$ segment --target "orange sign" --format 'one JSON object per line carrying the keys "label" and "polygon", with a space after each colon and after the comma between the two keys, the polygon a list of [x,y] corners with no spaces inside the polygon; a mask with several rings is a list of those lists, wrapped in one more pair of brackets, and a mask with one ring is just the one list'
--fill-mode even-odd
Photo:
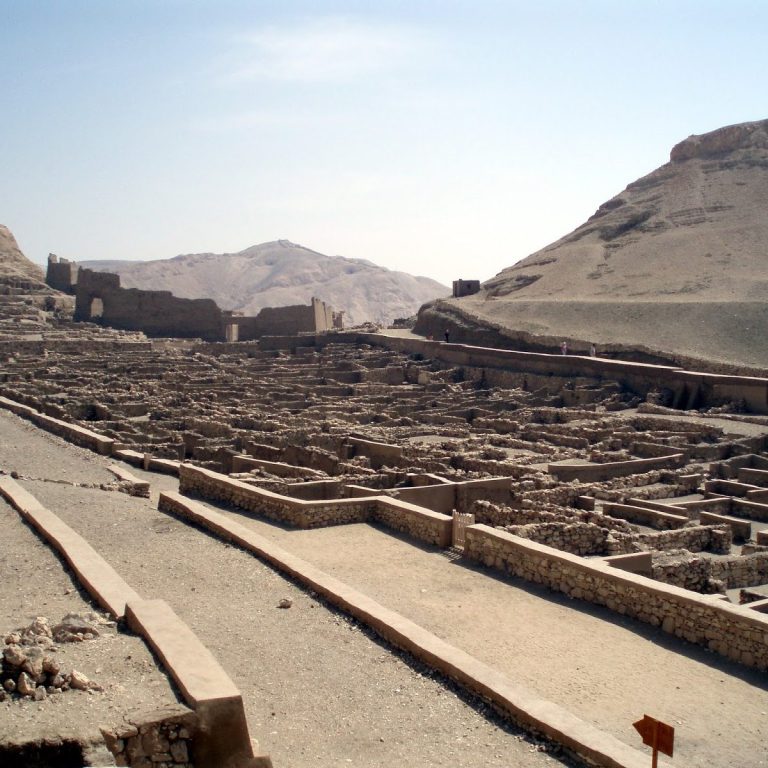
{"label": "orange sign", "polygon": [[648,715],[644,715],[643,719],[636,721],[633,725],[643,739],[643,743],[651,747],[655,752],[659,751],[671,757],[673,756],[674,736],[674,727],[664,723]]}

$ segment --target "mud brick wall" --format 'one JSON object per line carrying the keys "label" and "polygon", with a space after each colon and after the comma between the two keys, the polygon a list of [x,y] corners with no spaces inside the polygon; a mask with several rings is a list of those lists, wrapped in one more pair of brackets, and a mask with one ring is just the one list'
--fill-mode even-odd
{"label": "mud brick wall", "polygon": [[623,572],[597,561],[590,561],[481,525],[467,527],[465,556],[485,566],[588,602],[607,606],[611,610],[661,628],[665,631],[746,665],[768,670],[768,616],[672,586],[659,583],[639,575]]}

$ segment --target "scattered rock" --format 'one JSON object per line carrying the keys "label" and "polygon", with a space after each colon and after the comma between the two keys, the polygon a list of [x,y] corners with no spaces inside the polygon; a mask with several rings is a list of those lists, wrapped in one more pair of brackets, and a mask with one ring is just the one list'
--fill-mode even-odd
{"label": "scattered rock", "polygon": [[292,607],[293,601],[289,598],[282,598],[279,602],[277,607],[283,609],[288,609]]}
{"label": "scattered rock", "polygon": [[78,671],[73,669],[69,677],[69,683],[71,688],[78,690],[86,690],[91,686],[91,681],[83,674]]}
{"label": "scattered rock", "polygon": [[34,692],[36,686],[29,676],[26,672],[21,672],[18,678],[16,689],[20,696],[31,696]]}

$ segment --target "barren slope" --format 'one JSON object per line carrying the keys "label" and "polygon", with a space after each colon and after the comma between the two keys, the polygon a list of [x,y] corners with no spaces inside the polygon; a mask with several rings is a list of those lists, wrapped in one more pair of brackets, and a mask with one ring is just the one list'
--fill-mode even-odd
{"label": "barren slope", "polygon": [[176,296],[188,298],[213,298],[220,307],[254,315],[262,308],[308,303],[313,295],[344,311],[347,326],[367,321],[390,323],[394,318],[412,316],[423,303],[450,293],[449,289],[431,279],[388,270],[364,260],[327,256],[284,240],[254,246],[234,254],[201,254],[181,255],[171,259],[142,262],[118,261],[82,261],[84,267],[120,274],[122,287],[170,291]]}
{"label": "barren slope", "polygon": [[13,295],[36,293],[51,294],[55,292],[46,285],[43,270],[25,257],[21,251],[12,233],[6,226],[0,225],[0,294]]}
{"label": "barren slope", "polygon": [[546,345],[564,338],[583,350],[592,340],[600,346],[644,347],[670,357],[694,357],[753,367],[768,367],[768,346],[764,342],[768,318],[768,218],[768,120],[731,126],[683,141],[672,149],[670,162],[629,185],[622,193],[603,204],[587,222],[560,240],[507,269],[484,284],[479,295],[439,303],[431,322],[426,314],[419,327],[436,333],[452,314],[464,324],[491,326],[510,336],[536,337]]}

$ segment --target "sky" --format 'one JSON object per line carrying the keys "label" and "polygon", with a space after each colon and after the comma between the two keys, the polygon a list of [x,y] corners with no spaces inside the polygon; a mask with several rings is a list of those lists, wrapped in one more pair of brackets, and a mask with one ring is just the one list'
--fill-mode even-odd
{"label": "sky", "polygon": [[485,280],[571,231],[626,185],[668,161],[670,148],[684,138],[735,123],[768,118],[766,95],[768,4],[765,0],[385,0],[309,2],[242,0],[0,0],[0,223],[10,227],[26,256],[43,265],[50,251],[70,260],[170,258],[180,253],[235,252],[259,243],[285,238],[325,254],[366,259],[382,266],[434,278],[445,284],[457,278]]}

